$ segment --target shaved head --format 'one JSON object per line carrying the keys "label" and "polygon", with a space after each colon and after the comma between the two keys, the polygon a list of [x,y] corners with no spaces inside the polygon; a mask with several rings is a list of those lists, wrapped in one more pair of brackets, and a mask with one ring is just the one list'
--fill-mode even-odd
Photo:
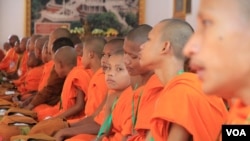
{"label": "shaved head", "polygon": [[40,35],[35,34],[31,36],[29,43],[29,49],[28,50],[30,51],[34,51],[35,45],[36,40],[40,37],[42,36]]}
{"label": "shaved head", "polygon": [[171,46],[173,46],[174,55],[178,58],[180,59],[184,59],[185,58],[183,54],[182,55],[182,51],[185,45],[193,33],[194,31],[190,24],[182,20],[176,19],[167,19],[160,22],[160,23],[162,31],[160,34],[161,34],[161,40],[164,41],[168,40],[171,44]]}
{"label": "shaved head", "polygon": [[17,35],[10,35],[8,39],[9,39],[9,43],[11,47],[14,47],[15,42],[18,41],[19,41],[19,39]]}
{"label": "shaved head", "polygon": [[92,37],[90,38],[85,41],[84,48],[85,48],[90,51],[93,51],[101,60],[102,54],[102,53],[105,43],[106,45],[106,40],[104,38],[100,37]]}
{"label": "shaved head", "polygon": [[40,37],[36,40],[35,44],[35,48],[36,48],[41,51],[45,42],[47,41],[49,37],[47,36],[41,36],[43,37]]}
{"label": "shaved head", "polygon": [[147,41],[148,34],[152,29],[152,27],[151,26],[146,24],[141,24],[143,25],[140,25],[137,27],[129,31],[127,35],[126,34],[126,39],[133,42],[138,44],[139,45],[143,44],[146,40]]}
{"label": "shaved head", "polygon": [[106,45],[111,45],[110,49],[111,47],[113,51],[122,50],[123,50],[124,39],[122,38],[116,38],[109,40]]}
{"label": "shaved head", "polygon": [[54,53],[52,51],[52,45],[54,41],[60,38],[64,37],[71,38],[71,35],[68,29],[64,28],[58,28],[52,32],[51,33],[49,37],[48,48],[50,53]]}
{"label": "shaved head", "polygon": [[60,48],[55,52],[54,60],[57,62],[59,62],[66,66],[70,66],[72,67],[77,65],[77,54],[75,50],[75,49],[70,46],[64,46]]}

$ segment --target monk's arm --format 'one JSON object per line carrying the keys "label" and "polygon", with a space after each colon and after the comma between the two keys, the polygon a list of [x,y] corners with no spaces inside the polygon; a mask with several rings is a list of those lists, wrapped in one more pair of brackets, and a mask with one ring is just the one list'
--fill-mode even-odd
{"label": "monk's arm", "polygon": [[51,105],[55,105],[60,99],[60,97],[62,89],[64,82],[64,78],[60,78],[55,71],[54,68],[53,68],[50,74],[50,76],[48,80],[47,85],[40,91],[39,91],[29,104],[29,105],[24,108],[29,109],[31,109],[30,110],[39,105],[45,103]]}
{"label": "monk's arm", "polygon": [[71,127],[73,127],[88,123],[89,120],[93,120],[96,115],[98,115],[104,106],[106,102],[107,96],[106,96],[102,103],[101,103],[97,109],[92,115],[85,118],[77,122],[73,123],[70,124]]}
{"label": "monk's arm", "polygon": [[171,123],[169,130],[169,132],[168,141],[189,141],[191,140],[192,136],[184,127],[180,125],[175,123]]}
{"label": "monk's arm", "polygon": [[57,116],[57,117],[61,118],[65,118],[66,119],[79,113],[83,112],[85,104],[84,99],[84,94],[82,90],[78,89],[77,90],[76,102],[74,106],[68,109],[63,113]]}
{"label": "monk's arm", "polygon": [[93,120],[87,120],[89,121],[84,124],[78,126],[67,128],[62,129],[57,132],[54,136],[55,138],[59,140],[62,139],[62,140],[66,138],[72,137],[79,134],[90,134],[97,135],[100,128],[100,125],[95,122],[93,118],[91,119]]}

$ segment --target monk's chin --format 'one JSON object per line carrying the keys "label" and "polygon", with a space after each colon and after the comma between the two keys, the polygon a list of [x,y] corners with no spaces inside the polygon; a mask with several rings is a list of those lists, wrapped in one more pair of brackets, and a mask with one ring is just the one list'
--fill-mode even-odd
{"label": "monk's chin", "polygon": [[219,88],[215,89],[217,88],[209,88],[203,85],[203,91],[205,94],[211,96],[209,95],[213,95],[226,99],[234,98],[233,97],[232,93],[231,93]]}

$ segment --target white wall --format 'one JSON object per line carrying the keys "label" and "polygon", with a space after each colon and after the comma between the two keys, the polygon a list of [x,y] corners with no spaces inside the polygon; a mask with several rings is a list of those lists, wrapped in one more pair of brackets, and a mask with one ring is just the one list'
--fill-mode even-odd
{"label": "white wall", "polygon": [[15,34],[19,36],[19,37],[23,37],[24,33],[24,24],[25,4],[25,0],[0,0],[0,47],[2,48],[3,43],[8,40],[8,36],[12,34]]}
{"label": "white wall", "polygon": [[[167,18],[172,18],[173,16],[173,0],[146,0],[145,19],[145,23],[150,25],[153,26],[159,22],[160,21]],[[191,11],[191,13],[186,15],[186,21],[190,23],[193,27],[195,30],[196,26],[196,16],[198,11],[199,1],[201,0],[192,0]]]}
{"label": "white wall", "polygon": [[199,4],[200,0],[192,0],[192,3],[191,8],[192,6],[191,13],[189,14],[187,14],[186,19],[186,21],[190,23],[193,27],[195,29],[197,25],[196,23],[196,19],[199,6]]}
{"label": "white wall", "polygon": [[173,4],[173,0],[146,0],[145,17],[145,23],[150,25],[153,26],[159,22],[160,21],[167,18],[171,18],[173,14],[173,8],[172,10]]}
{"label": "white wall", "polygon": [[[24,23],[25,15],[25,0],[0,0],[0,47],[2,47],[3,42],[7,41],[9,35],[12,34],[16,34],[20,37],[23,37],[25,33],[24,34],[25,28],[25,21]],[[163,19],[167,18],[171,18],[173,14],[173,0],[144,0],[146,1],[145,14],[145,23],[150,25],[153,26]],[[199,3],[200,0],[192,0],[192,13],[187,15],[186,19],[195,29],[196,25],[196,15]]]}

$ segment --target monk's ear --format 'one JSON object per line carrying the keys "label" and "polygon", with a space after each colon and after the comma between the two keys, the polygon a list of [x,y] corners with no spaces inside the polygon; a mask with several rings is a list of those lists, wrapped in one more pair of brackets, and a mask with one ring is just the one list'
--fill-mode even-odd
{"label": "monk's ear", "polygon": [[161,54],[165,54],[169,53],[170,49],[171,49],[171,45],[170,41],[166,41],[162,43]]}

